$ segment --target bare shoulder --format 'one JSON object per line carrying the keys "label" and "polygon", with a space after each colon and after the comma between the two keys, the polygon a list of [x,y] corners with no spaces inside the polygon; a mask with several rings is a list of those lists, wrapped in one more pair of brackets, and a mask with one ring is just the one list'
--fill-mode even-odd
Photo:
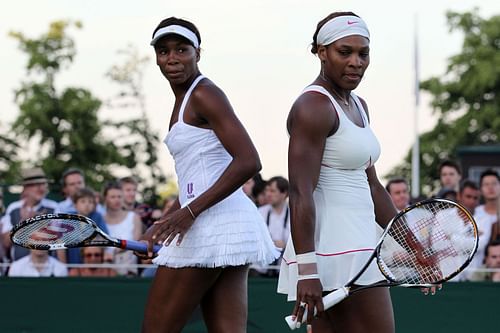
{"label": "bare shoulder", "polygon": [[228,100],[225,94],[222,90],[210,80],[205,78],[197,85],[193,92],[191,96],[191,100],[194,105],[199,107],[203,105],[209,108],[215,105],[228,103]]}
{"label": "bare shoulder", "polygon": [[336,127],[337,122],[336,111],[328,97],[320,93],[314,92],[306,92],[297,98],[290,111],[287,122],[288,129],[290,133],[295,129],[298,128],[309,131],[314,131],[319,134],[330,133],[332,129]]}

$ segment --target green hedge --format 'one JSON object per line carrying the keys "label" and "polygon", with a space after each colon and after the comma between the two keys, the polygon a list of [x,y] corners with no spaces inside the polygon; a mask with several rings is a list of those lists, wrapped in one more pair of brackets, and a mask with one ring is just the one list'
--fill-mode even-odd
{"label": "green hedge", "polygon": [[[2,277],[0,281],[0,333],[61,332],[121,332],[139,332],[147,293],[151,279],[103,278],[10,278]],[[394,304],[397,332],[405,333],[462,332],[498,332],[497,320],[500,307],[500,284],[486,283],[448,283],[437,296],[423,296],[419,291],[400,288],[393,288],[391,292]],[[249,311],[248,332],[290,332],[282,318],[292,310],[292,305],[285,300],[285,296],[276,294],[276,279],[251,278],[249,284]],[[206,332],[199,312],[197,311],[183,332],[190,333]]]}

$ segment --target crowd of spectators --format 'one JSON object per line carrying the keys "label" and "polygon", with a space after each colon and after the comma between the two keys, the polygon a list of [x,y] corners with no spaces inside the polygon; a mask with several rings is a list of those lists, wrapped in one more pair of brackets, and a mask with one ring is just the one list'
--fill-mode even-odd
{"label": "crowd of spectators", "polygon": [[[82,277],[139,276],[151,277],[156,269],[147,261],[140,261],[132,252],[112,248],[90,247],[59,250],[55,253],[37,250],[29,250],[12,244],[9,237],[10,230],[22,220],[44,213],[67,213],[84,215],[92,219],[104,231],[114,237],[135,240],[175,202],[175,197],[166,197],[160,207],[154,207],[137,201],[139,184],[133,177],[126,177],[109,182],[98,192],[86,186],[83,171],[71,167],[62,174],[60,182],[64,199],[58,203],[46,198],[50,182],[41,168],[30,168],[22,171],[22,191],[19,200],[11,203],[4,209],[0,187],[0,257],[3,265],[0,269],[0,274],[11,276],[78,276]],[[440,185],[433,196],[458,202],[473,214],[479,230],[479,245],[478,250],[469,268],[458,276],[453,281],[500,281],[500,175],[490,168],[482,173],[478,183],[468,179],[463,179],[460,167],[456,162],[447,160],[439,165]],[[276,248],[284,249],[290,236],[290,213],[288,203],[288,180],[281,176],[275,176],[266,181],[258,174],[244,184],[242,189],[259,208]],[[411,198],[409,184],[405,178],[392,178],[387,182],[386,189],[390,195],[396,208],[400,211],[415,202],[426,198]],[[250,273],[255,276],[277,276],[279,260],[271,267],[253,267]]]}

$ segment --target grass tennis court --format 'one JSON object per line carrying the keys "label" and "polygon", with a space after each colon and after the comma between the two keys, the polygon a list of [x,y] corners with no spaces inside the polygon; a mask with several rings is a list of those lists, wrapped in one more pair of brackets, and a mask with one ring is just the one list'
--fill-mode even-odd
{"label": "grass tennis court", "polygon": [[[68,332],[107,332],[139,332],[145,302],[150,280],[146,279],[106,278],[39,278],[35,279],[2,277],[0,281],[2,300],[0,307],[2,318],[0,322],[0,333]],[[393,300],[397,333],[445,332],[496,332],[500,294],[500,285],[492,283],[449,283],[444,285],[443,289],[437,296],[422,296],[419,291],[400,288],[393,288],[391,292]],[[285,296],[276,294],[276,280],[263,278],[251,278],[249,284],[249,312],[248,333],[262,332],[269,333],[290,332],[282,318],[291,310],[291,305],[285,302]],[[200,313],[195,313],[183,332],[190,333],[198,333],[205,332]]]}

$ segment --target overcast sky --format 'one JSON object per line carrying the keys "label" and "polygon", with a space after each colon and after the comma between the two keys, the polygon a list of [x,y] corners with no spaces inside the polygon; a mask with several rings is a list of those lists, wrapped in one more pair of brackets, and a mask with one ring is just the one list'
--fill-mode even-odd
{"label": "overcast sky", "polygon": [[[290,107],[303,88],[315,78],[319,71],[319,60],[308,51],[317,22],[333,11],[353,10],[366,21],[371,33],[371,63],[363,81],[355,92],[367,101],[370,111],[372,126],[381,143],[383,153],[376,165],[381,176],[400,162],[413,143],[414,81],[413,54],[415,17],[417,17],[420,52],[420,77],[424,79],[445,73],[447,58],[461,50],[462,36],[459,32],[449,34],[445,14],[447,10],[462,12],[478,7],[481,16],[487,18],[500,13],[500,2],[496,0],[426,0],[412,1],[382,0],[376,1],[258,0],[248,1],[226,0],[175,1],[91,0],[70,1],[58,0],[16,0],[2,6],[0,25],[1,68],[0,95],[1,129],[14,120],[19,111],[13,100],[13,90],[18,88],[25,74],[26,57],[18,50],[16,41],[7,36],[10,30],[19,31],[34,39],[46,30],[51,21],[62,19],[80,20],[83,24],[83,30],[69,30],[77,45],[77,55],[72,66],[59,77],[57,87],[77,86],[89,89],[100,99],[110,98],[117,86],[103,76],[114,65],[123,61],[116,52],[130,44],[137,47],[140,53],[152,57],[144,78],[148,117],[162,139],[165,135],[174,99],[167,82],[161,75],[153,60],[153,50],[149,43],[153,29],[164,17],[175,16],[190,20],[198,26],[202,37],[202,56],[199,64],[201,71],[224,90],[259,151],[263,165],[263,176],[286,175],[287,135],[285,129],[285,121]],[[419,117],[420,132],[431,129],[435,121],[428,106],[429,97],[423,94]],[[159,148],[162,166],[168,176],[174,174],[173,161],[163,145]],[[100,118],[124,119],[138,114],[119,114],[103,108],[100,112]]]}

